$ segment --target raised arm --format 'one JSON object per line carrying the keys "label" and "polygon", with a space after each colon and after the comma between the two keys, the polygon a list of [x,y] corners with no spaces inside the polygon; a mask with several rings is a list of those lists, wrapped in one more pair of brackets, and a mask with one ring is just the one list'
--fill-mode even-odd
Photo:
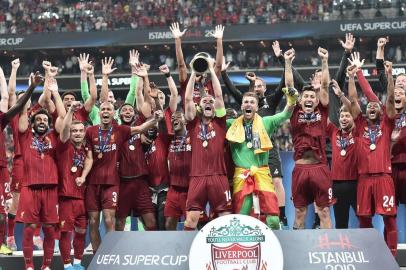
{"label": "raised arm", "polygon": [[102,59],[102,85],[100,95],[100,103],[107,102],[108,100],[108,92],[109,88],[108,87],[109,75],[117,69],[118,68],[112,68],[113,64],[114,64],[114,60],[110,57],[109,58],[105,57],[106,58]]}
{"label": "raised arm", "polygon": [[9,98],[7,87],[7,82],[2,68],[0,66],[0,92],[1,96],[0,107],[0,111],[4,113],[7,112],[8,108]]}
{"label": "raised arm", "polygon": [[355,52],[351,54],[351,59],[349,59],[351,65],[355,65],[357,67],[357,71],[356,73],[358,80],[358,82],[365,96],[367,97],[368,101],[380,102],[378,98],[373,91],[369,83],[364,76],[361,67],[362,67],[364,63],[364,59],[360,60],[360,57],[359,52]]}
{"label": "raised arm", "polygon": [[91,64],[87,64],[87,65],[84,69],[86,73],[89,78],[90,92],[89,90],[90,96],[84,103],[84,107],[87,112],[90,112],[95,105],[97,100],[97,91],[96,82],[94,74],[94,68]]}
{"label": "raised arm", "polygon": [[170,73],[169,67],[167,65],[163,65],[159,67],[159,69],[165,76],[167,80],[168,85],[170,92],[169,109],[170,107],[171,112],[175,112],[177,108],[177,104],[178,92],[176,85]]}
{"label": "raised arm", "polygon": [[161,110],[157,110],[155,111],[154,112],[153,117],[142,124],[138,126],[131,127],[131,135],[143,133],[149,129],[150,128],[154,126],[160,121],[163,119],[163,111]]}
{"label": "raised arm", "polygon": [[385,46],[389,41],[389,37],[382,37],[378,39],[377,43],[376,62],[376,66],[379,78],[379,82],[384,93],[388,90],[386,88],[388,83],[387,78],[385,73],[384,58],[384,52]]}
{"label": "raised arm", "polygon": [[386,108],[386,112],[389,118],[392,119],[396,117],[396,110],[394,104],[394,82],[392,72],[392,62],[386,61],[385,64],[385,69],[387,77],[388,84],[387,87],[387,91]]}
{"label": "raised arm", "polygon": [[188,121],[192,121],[196,116],[196,108],[193,99],[193,91],[196,78],[196,74],[192,69],[192,72],[188,81],[185,92],[185,119]]}
{"label": "raised arm", "polygon": [[347,72],[349,79],[348,85],[348,89],[349,99],[351,103],[351,112],[354,119],[356,119],[361,112],[361,110],[360,106],[358,102],[358,96],[355,83],[355,75],[357,70],[357,66],[356,65],[352,65],[347,68]]}
{"label": "raised arm", "polygon": [[74,112],[80,107],[80,102],[78,101],[74,101],[76,102],[72,102],[72,103],[66,114],[64,119],[63,119],[61,132],[60,133],[60,138],[61,142],[65,143],[66,142],[70,139],[70,129]]}
{"label": "raised arm", "polygon": [[90,97],[89,88],[87,80],[87,76],[86,67],[88,66],[89,62],[88,63],[89,55],[90,54],[80,54],[79,59],[78,57],[79,66],[81,74],[81,81],[80,79],[81,85],[81,93],[83,102],[86,102],[89,98]]}
{"label": "raised arm", "polygon": [[20,65],[20,60],[17,58],[11,62],[12,67],[9,82],[9,102],[8,106],[9,108],[15,105],[17,97],[16,96],[16,82],[17,72]]}
{"label": "raised arm", "polygon": [[329,102],[329,92],[328,88],[330,80],[328,65],[328,52],[326,49],[322,48],[319,47],[318,51],[318,55],[320,56],[322,64],[322,73],[320,91],[320,101],[323,106],[327,106]]}
{"label": "raised arm", "polygon": [[335,75],[335,79],[337,82],[340,89],[344,89],[346,76],[346,71],[348,64],[348,60],[347,60],[350,56],[354,47],[355,43],[355,37],[350,33],[346,33],[346,37],[345,42],[341,40],[339,40],[341,44],[344,49],[344,52],[341,59],[339,67]]}
{"label": "raised arm", "polygon": [[224,110],[224,116],[225,114],[225,107],[222,92],[221,85],[216,72],[216,64],[215,64],[213,59],[209,57],[208,62],[209,66],[209,70],[211,77],[215,101],[214,106],[216,111],[216,115],[218,115],[217,112],[219,110]]}
{"label": "raised arm", "polygon": [[183,54],[182,48],[181,45],[181,39],[182,37],[185,33],[187,29],[186,28],[182,31],[180,31],[179,24],[180,23],[171,23],[173,24],[169,27],[175,40],[176,59],[177,59],[179,75],[179,82],[182,83],[186,81],[187,79],[187,69]]}
{"label": "raised arm", "polygon": [[214,32],[212,35],[216,40],[216,53],[215,66],[214,68],[216,76],[219,78],[221,74],[222,63],[223,59],[223,40],[224,26],[220,25],[217,25],[215,28]]}
{"label": "raised arm", "polygon": [[[6,118],[9,122],[17,113],[21,112],[24,108],[27,109],[25,105],[27,103],[36,87],[44,81],[44,78],[37,72],[35,75],[33,74],[30,75],[30,84],[28,88],[25,92],[12,108],[9,109],[5,115]],[[19,132],[23,133],[24,132],[28,129],[29,123],[28,118],[28,114],[23,112],[19,118]]]}
{"label": "raised arm", "polygon": [[237,104],[241,105],[242,103],[243,94],[239,91],[231,81],[227,73],[227,69],[230,63],[225,64],[225,59],[223,56],[222,69],[221,73],[223,81],[228,91],[233,97],[236,100]]}
{"label": "raised arm", "polygon": [[54,102],[58,117],[57,118],[55,122],[55,130],[59,133],[61,132],[63,120],[66,114],[65,108],[64,106],[61,98],[58,91],[58,87],[56,79],[53,77],[47,78],[48,82],[48,88],[50,91],[54,100]]}
{"label": "raised arm", "polygon": [[132,74],[130,84],[130,88],[126,98],[125,103],[135,106],[136,98],[136,92],[137,86],[139,83],[139,77],[135,74],[135,70],[136,68],[139,64],[139,55],[138,51],[134,50],[130,50],[129,64],[131,68],[132,72]]}
{"label": "raised arm", "polygon": [[146,100],[147,97],[148,101],[150,99],[149,95],[150,89],[149,83],[148,74],[146,67],[143,65],[139,65],[134,71],[134,73],[142,79],[140,83],[138,85],[136,95],[137,103],[136,105],[137,111],[141,113],[147,118],[151,116],[151,112],[152,108],[150,103]]}
{"label": "raised arm", "polygon": [[[337,96],[344,106],[345,106],[350,109],[351,108],[351,104],[350,100],[346,97],[344,93],[341,89],[337,81],[333,79],[331,83],[331,86],[334,92],[335,96]],[[338,113],[339,109],[339,108],[336,108]]]}
{"label": "raised arm", "polygon": [[292,63],[293,59],[295,56],[295,50],[292,48],[284,53],[285,65],[285,72],[284,70],[285,78],[285,83],[286,87],[291,88],[295,87],[294,86],[294,82],[292,70]]}

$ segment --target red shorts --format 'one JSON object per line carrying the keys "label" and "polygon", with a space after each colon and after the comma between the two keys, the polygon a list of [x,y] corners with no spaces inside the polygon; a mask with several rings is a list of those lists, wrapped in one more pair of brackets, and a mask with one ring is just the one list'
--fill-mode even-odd
{"label": "red shorts", "polygon": [[170,186],[167,195],[165,207],[164,212],[164,216],[167,217],[171,217],[178,218],[178,219],[183,216],[185,217],[186,215],[186,202],[187,198],[188,188],[183,188]]}
{"label": "red shorts", "polygon": [[392,164],[392,177],[394,182],[396,194],[396,199],[398,203],[406,204],[406,164]]}
{"label": "red shorts", "polygon": [[390,175],[383,175],[374,176],[362,175],[359,177],[357,191],[357,216],[372,216],[376,213],[378,214],[392,216],[396,215],[397,209],[396,210],[395,191],[394,184],[392,179]]}
{"label": "red shorts", "polygon": [[24,165],[22,157],[17,158],[13,159],[12,171],[11,174],[12,178],[11,185],[11,192],[20,192],[21,190],[21,184],[23,180],[24,176]]}
{"label": "red shorts", "polygon": [[119,195],[120,193],[116,215],[117,218],[125,218],[131,215],[136,216],[140,216],[149,213],[154,213],[155,211],[152,203],[151,196],[151,192],[148,186],[146,176],[139,177],[130,179],[121,179],[119,189]]}
{"label": "red shorts", "polygon": [[303,208],[314,202],[316,202],[317,207],[327,207],[333,205],[335,202],[332,192],[332,181],[330,176],[330,172],[326,164],[295,164],[292,174],[292,197],[295,208]]}
{"label": "red shorts", "polygon": [[192,177],[189,184],[189,188],[187,196],[186,207],[186,211],[205,211],[207,202],[209,202],[212,210],[217,213],[228,212],[232,212],[232,205],[231,194],[228,181],[227,176],[223,175],[213,175],[209,176],[204,176]]}
{"label": "red shorts", "polygon": [[86,189],[86,194],[85,203],[87,211],[92,212],[99,212],[104,209],[110,209],[115,210],[117,209],[119,190],[119,185],[88,185]]}
{"label": "red shorts", "polygon": [[59,227],[60,231],[65,232],[69,232],[74,230],[74,228],[86,229],[88,220],[87,216],[87,212],[85,206],[85,202],[83,199],[79,199],[66,197],[59,197]]}
{"label": "red shorts", "polygon": [[45,186],[27,187],[23,186],[21,190],[19,205],[16,216],[16,221],[24,223],[42,223],[55,224],[59,222],[58,213],[58,190],[57,186],[53,187]]}

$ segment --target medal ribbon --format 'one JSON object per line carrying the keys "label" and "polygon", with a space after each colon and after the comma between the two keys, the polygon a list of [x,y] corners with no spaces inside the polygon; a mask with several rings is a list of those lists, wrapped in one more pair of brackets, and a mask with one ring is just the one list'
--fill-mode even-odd
{"label": "medal ribbon", "polygon": [[376,125],[375,129],[373,130],[372,130],[370,125],[368,122],[368,130],[370,141],[370,145],[375,144],[378,132],[379,132],[380,125],[379,121]]}
{"label": "medal ribbon", "polygon": [[203,139],[203,141],[208,141],[207,137],[208,131],[208,126],[206,125],[201,121],[200,130],[201,135]]}
{"label": "medal ribbon", "polygon": [[112,133],[113,127],[110,127],[107,133],[106,138],[107,139],[103,140],[102,131],[101,127],[99,126],[98,132],[98,136],[99,148],[100,153],[104,153],[104,151],[106,147],[110,140]]}
{"label": "medal ribbon", "polygon": [[401,114],[399,120],[398,118],[395,124],[396,128],[397,129],[401,129],[402,127],[403,122],[405,121],[406,115],[406,110]]}
{"label": "medal ribbon", "polygon": [[340,134],[339,141],[341,150],[346,150],[346,149],[349,144],[349,139],[345,140],[342,135],[342,130],[340,130]]}
{"label": "medal ribbon", "polygon": [[316,115],[313,111],[312,113],[304,113],[304,119],[308,121],[311,121],[316,119]]}
{"label": "medal ribbon", "polygon": [[250,124],[244,125],[245,134],[246,142],[252,142],[252,123],[248,123]]}
{"label": "medal ribbon", "polygon": [[129,145],[133,145],[136,139],[138,139],[138,136],[140,135],[136,134],[134,135],[129,139],[128,143]]}
{"label": "medal ribbon", "polygon": [[83,167],[84,162],[85,158],[84,154],[83,153],[78,151],[75,148],[73,158],[73,167]]}
{"label": "medal ribbon", "polygon": [[34,133],[33,135],[33,140],[34,145],[37,149],[38,153],[41,154],[45,153],[46,147],[47,147],[47,143],[45,142],[46,134],[44,136],[42,140],[37,136]]}
{"label": "medal ribbon", "polygon": [[184,136],[183,135],[181,140],[180,142],[177,146],[176,149],[177,147],[177,151],[180,151],[185,142],[188,135],[188,131],[187,130]]}

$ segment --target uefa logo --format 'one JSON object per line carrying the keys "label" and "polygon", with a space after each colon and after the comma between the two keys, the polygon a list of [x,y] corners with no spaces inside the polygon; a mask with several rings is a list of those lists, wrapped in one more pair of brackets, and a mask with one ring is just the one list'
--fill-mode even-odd
{"label": "uefa logo", "polygon": [[196,236],[192,244],[189,256],[189,270],[265,270],[269,269],[276,270],[283,270],[283,253],[279,241],[273,232],[262,222],[252,217],[243,215],[228,215],[216,219],[207,224]]}

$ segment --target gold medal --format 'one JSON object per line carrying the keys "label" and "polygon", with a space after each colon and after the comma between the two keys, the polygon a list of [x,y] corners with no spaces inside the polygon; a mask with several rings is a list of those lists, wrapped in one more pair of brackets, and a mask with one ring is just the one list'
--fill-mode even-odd
{"label": "gold medal", "polygon": [[77,172],[78,168],[76,166],[72,166],[71,169],[72,174],[73,173]]}
{"label": "gold medal", "polygon": [[41,159],[44,159],[44,153],[41,153],[40,155]]}
{"label": "gold medal", "polygon": [[346,150],[344,149],[342,149],[340,153],[340,155],[344,157],[346,154]]}
{"label": "gold medal", "polygon": [[129,145],[129,150],[134,151],[135,150],[135,146],[132,144]]}
{"label": "gold medal", "polygon": [[372,150],[372,151],[376,149],[376,145],[374,144],[370,144],[370,148],[369,146],[370,150]]}
{"label": "gold medal", "polygon": [[101,159],[103,156],[102,152],[101,154],[100,152],[97,157],[99,158],[97,159]]}
{"label": "gold medal", "polygon": [[247,145],[247,148],[251,149],[253,147],[252,142],[249,142],[245,145]]}
{"label": "gold medal", "polygon": [[208,142],[206,139],[204,142],[203,140],[202,146],[206,148],[208,146]]}

